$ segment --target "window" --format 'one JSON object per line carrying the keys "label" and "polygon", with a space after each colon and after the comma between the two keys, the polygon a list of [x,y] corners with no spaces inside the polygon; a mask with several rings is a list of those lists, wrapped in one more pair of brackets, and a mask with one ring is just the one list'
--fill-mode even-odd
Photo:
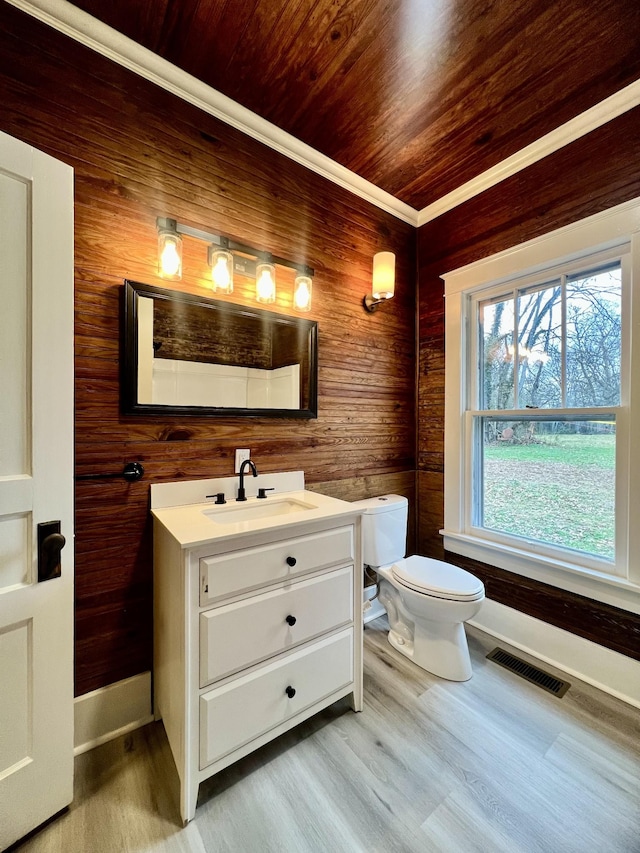
{"label": "window", "polygon": [[447,320],[445,450],[445,547],[450,550],[624,607],[640,590],[636,553],[632,549],[636,535],[627,522],[639,485],[629,471],[637,456],[632,440],[631,334],[632,227],[623,239],[617,233],[609,246],[593,239],[607,234],[607,221],[621,211],[615,210],[445,276]]}
{"label": "window", "polygon": [[616,418],[620,408],[621,326],[621,261],[617,259],[605,265],[522,286],[503,285],[498,296],[486,299],[471,297],[472,316],[476,329],[469,348],[470,370],[477,369],[477,381],[470,384],[471,444],[472,487],[471,526],[577,552],[610,563],[612,572],[615,559],[615,468]]}

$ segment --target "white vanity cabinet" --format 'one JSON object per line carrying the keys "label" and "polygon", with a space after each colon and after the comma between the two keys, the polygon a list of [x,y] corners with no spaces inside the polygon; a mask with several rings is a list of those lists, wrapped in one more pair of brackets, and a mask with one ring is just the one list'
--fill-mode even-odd
{"label": "white vanity cabinet", "polygon": [[323,512],[298,513],[294,520],[246,525],[250,530],[230,535],[219,529],[209,542],[184,543],[183,529],[172,523],[172,509],[154,511],[155,715],[163,720],[180,778],[182,819],[186,822],[194,816],[200,782],[339,699],[349,694],[353,710],[362,709],[362,570],[359,515],[344,502],[323,497]]}

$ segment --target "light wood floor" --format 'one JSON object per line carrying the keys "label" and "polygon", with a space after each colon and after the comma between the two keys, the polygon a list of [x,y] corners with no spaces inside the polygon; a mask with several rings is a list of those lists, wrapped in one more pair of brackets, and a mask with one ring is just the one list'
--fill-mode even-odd
{"label": "light wood floor", "polygon": [[153,724],[76,758],[76,796],[71,810],[20,846],[20,853],[110,853],[117,851],[224,853],[332,853],[414,851],[429,853],[633,853],[640,851],[640,712],[577,681],[560,700],[484,659],[496,642],[473,629],[468,630],[475,674],[469,683],[455,684],[432,677],[398,654],[386,641],[385,620],[377,620],[365,630],[365,708],[362,714],[351,713],[342,702],[202,785],[195,821],[181,829],[177,805],[177,777],[161,724]]}

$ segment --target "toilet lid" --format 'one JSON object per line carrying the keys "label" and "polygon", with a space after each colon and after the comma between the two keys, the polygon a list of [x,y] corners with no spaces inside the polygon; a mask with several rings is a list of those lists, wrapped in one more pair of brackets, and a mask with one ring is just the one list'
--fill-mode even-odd
{"label": "toilet lid", "polygon": [[392,570],[393,575],[398,582],[411,589],[436,597],[462,601],[476,600],[484,596],[484,584],[472,574],[456,566],[437,560],[415,555],[393,563]]}

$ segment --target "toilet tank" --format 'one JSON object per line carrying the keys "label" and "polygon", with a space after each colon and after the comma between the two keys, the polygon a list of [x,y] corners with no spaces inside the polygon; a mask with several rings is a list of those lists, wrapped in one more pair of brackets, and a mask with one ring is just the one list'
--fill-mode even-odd
{"label": "toilet tank", "polygon": [[362,519],[363,541],[363,562],[372,567],[388,565],[404,557],[406,552],[407,523],[408,515],[408,499],[402,496],[391,494],[354,502],[353,505],[363,511]]}

